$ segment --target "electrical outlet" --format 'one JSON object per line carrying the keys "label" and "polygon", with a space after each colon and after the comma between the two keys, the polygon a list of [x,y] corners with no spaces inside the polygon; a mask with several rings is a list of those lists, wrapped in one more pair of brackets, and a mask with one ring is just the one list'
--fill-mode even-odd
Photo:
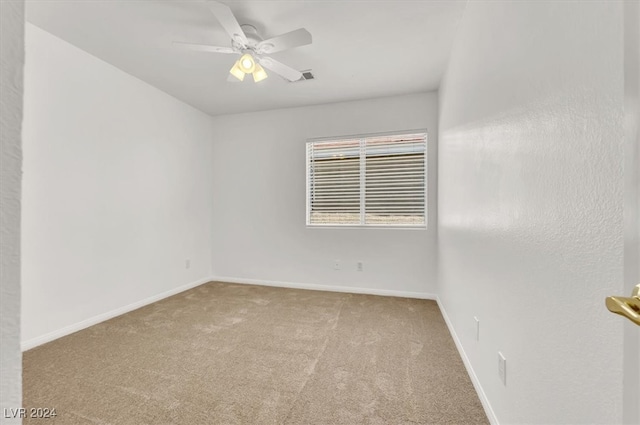
{"label": "electrical outlet", "polygon": [[499,377],[502,382],[506,387],[506,359],[502,353],[498,351],[498,367]]}
{"label": "electrical outlet", "polygon": [[185,262],[185,268],[188,269],[190,268],[191,264],[191,263],[190,259],[186,259]]}
{"label": "electrical outlet", "polygon": [[359,262],[361,261],[357,262],[357,271],[362,272],[363,270],[363,262]]}
{"label": "electrical outlet", "polygon": [[341,266],[341,264],[340,260],[334,260],[334,264],[333,266],[334,270],[340,270]]}
{"label": "electrical outlet", "polygon": [[480,322],[478,318],[474,316],[475,324],[475,335],[476,341],[479,341],[480,339]]}

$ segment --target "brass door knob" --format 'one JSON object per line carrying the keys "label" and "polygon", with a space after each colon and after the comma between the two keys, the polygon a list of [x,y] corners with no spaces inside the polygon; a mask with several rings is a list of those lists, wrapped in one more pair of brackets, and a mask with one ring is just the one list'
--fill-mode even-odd
{"label": "brass door knob", "polygon": [[631,298],[612,296],[606,298],[606,305],[609,311],[623,316],[640,326],[640,284],[634,288]]}

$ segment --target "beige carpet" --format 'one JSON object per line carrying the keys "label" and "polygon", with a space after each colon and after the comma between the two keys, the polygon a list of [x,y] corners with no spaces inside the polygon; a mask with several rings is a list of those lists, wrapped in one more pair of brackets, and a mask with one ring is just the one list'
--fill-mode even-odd
{"label": "beige carpet", "polygon": [[488,424],[487,419],[438,308],[434,301],[264,287],[212,282],[36,348],[24,353],[24,407],[56,408],[57,418],[45,420],[26,419],[25,424],[112,424],[116,425],[215,424]]}

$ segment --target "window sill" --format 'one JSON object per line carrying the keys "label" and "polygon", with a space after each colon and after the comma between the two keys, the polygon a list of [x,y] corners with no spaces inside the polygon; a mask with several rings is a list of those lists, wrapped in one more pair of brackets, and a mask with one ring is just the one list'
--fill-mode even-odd
{"label": "window sill", "polygon": [[356,229],[365,230],[375,229],[394,230],[418,230],[422,231],[427,230],[427,225],[410,225],[402,226],[380,225],[311,225],[307,224],[306,227],[308,229],[319,229],[342,230],[358,230]]}

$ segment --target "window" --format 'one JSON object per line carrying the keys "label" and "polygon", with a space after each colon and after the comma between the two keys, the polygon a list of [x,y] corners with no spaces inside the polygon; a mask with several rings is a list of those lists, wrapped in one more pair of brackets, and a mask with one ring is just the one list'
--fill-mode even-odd
{"label": "window", "polygon": [[377,135],[330,140],[307,141],[307,226],[373,226],[426,227],[425,195],[426,189],[426,132],[409,134]]}

